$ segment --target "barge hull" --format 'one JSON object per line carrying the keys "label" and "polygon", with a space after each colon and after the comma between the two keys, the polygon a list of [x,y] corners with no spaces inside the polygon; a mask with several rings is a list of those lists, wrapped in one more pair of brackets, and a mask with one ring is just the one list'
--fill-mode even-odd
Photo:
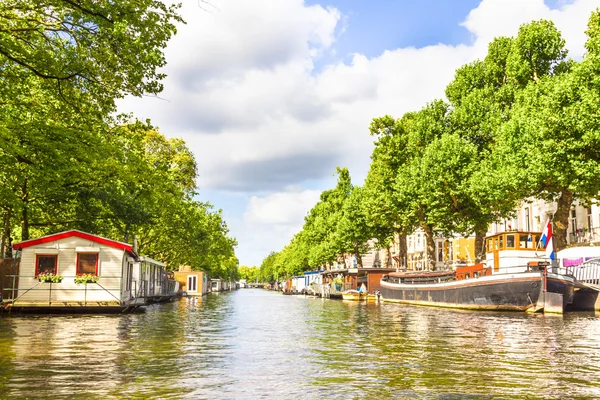
{"label": "barge hull", "polygon": [[494,280],[490,281],[467,280],[450,285],[446,284],[417,285],[382,282],[381,293],[383,301],[428,306],[432,306],[478,310],[519,311],[526,311],[530,309],[535,309],[543,289],[543,283],[540,275],[532,277]]}

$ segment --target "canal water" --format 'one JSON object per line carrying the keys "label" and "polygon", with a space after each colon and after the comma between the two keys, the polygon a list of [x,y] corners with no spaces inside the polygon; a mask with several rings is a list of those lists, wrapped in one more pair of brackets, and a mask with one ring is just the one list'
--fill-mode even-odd
{"label": "canal water", "polygon": [[315,399],[322,398],[345,399],[429,399],[600,398],[600,319],[592,314],[577,313],[554,316],[538,314],[471,312],[390,304],[369,304],[293,296],[253,289],[243,289],[231,293],[213,294],[201,299],[188,298],[168,304],[152,306],[144,314],[111,316],[52,316],[0,317],[0,398],[105,399],[140,398],[180,399]]}

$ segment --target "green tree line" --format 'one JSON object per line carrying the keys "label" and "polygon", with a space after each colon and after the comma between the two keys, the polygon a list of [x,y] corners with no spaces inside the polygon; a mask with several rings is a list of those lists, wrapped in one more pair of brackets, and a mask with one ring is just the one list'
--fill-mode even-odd
{"label": "green tree line", "polygon": [[575,199],[587,203],[600,192],[600,9],[590,16],[587,31],[586,53],[581,61],[569,60],[563,37],[551,21],[541,20],[522,25],[515,37],[497,37],[489,45],[486,58],[461,66],[445,90],[446,99],[433,100],[420,110],[409,112],[398,118],[387,115],[373,119],[369,128],[374,141],[371,165],[363,186],[352,186],[347,169],[339,168],[336,188],[323,192],[319,201],[306,216],[302,230],[279,252],[273,252],[263,260],[260,270],[262,281],[277,280],[336,261],[341,262],[344,254],[354,254],[358,262],[368,239],[374,239],[378,247],[388,247],[395,233],[400,235],[401,247],[406,245],[406,235],[419,228],[424,232],[429,261],[435,259],[434,236],[439,235],[476,235],[476,260],[485,258],[484,238],[490,224],[502,218],[512,217],[519,204],[529,197],[557,202],[557,209],[553,217],[555,250],[566,248],[569,211]]}
{"label": "green tree line", "polygon": [[165,66],[164,49],[168,41],[176,32],[176,23],[184,23],[178,13],[179,5],[169,6],[158,0],[114,1],[94,0],[7,0],[0,3],[0,222],[2,226],[0,256],[11,257],[11,243],[69,229],[76,229],[128,242],[137,236],[141,253],[165,262],[171,269],[185,264],[223,278],[237,277],[237,260],[234,253],[235,240],[230,238],[220,210],[214,210],[210,204],[197,201],[197,169],[194,157],[183,140],[166,138],[148,121],[138,121],[127,115],[117,115],[116,101],[127,96],[156,95],[161,92],[163,75],[159,70]]}

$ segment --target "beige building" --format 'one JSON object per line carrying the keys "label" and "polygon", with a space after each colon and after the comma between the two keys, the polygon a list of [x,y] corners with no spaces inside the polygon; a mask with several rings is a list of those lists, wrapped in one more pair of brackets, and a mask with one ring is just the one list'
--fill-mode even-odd
{"label": "beige building", "polygon": [[183,291],[189,296],[202,296],[208,293],[208,280],[205,273],[202,271],[193,271],[190,266],[180,266],[179,271],[174,273],[174,279],[180,282]]}

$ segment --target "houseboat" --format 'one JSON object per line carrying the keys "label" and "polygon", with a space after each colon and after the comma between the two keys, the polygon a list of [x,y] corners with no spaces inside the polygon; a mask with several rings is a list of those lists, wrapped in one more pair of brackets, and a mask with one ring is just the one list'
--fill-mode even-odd
{"label": "houseboat", "polygon": [[367,294],[368,293],[357,290],[347,290],[342,293],[342,300],[359,301],[366,300],[367,298]]}
{"label": "houseboat", "polygon": [[105,313],[134,311],[149,303],[168,296],[172,289],[168,278],[164,271],[164,264],[146,257],[140,257],[131,244],[116,241],[76,230],[71,230],[13,244],[13,249],[17,251],[14,273],[9,277],[11,299],[7,306],[11,311],[34,312],[100,312]]}
{"label": "houseboat", "polygon": [[183,293],[188,296],[202,296],[207,294],[209,289],[207,275],[202,271],[195,271],[189,266],[180,266],[179,271],[174,273],[174,278],[178,281],[181,286]]}
{"label": "houseboat", "polygon": [[343,298],[343,292],[356,290],[364,285],[365,293],[369,293],[373,294],[381,289],[381,283],[382,277],[396,270],[395,268],[361,267],[355,268],[341,268],[328,270],[321,272],[323,284],[331,285],[331,289],[330,298]]}
{"label": "houseboat", "polygon": [[210,280],[211,286],[211,292],[216,293],[226,290],[225,287],[224,283],[222,279],[212,279]]}
{"label": "houseboat", "polygon": [[531,311],[562,312],[572,300],[576,280],[563,269],[549,267],[549,263],[542,256],[545,252],[544,248],[535,248],[541,234],[537,232],[505,232],[486,237],[486,251],[487,265],[465,266],[446,271],[410,271],[390,273],[381,279],[381,297],[383,301],[411,304],[480,310]]}

